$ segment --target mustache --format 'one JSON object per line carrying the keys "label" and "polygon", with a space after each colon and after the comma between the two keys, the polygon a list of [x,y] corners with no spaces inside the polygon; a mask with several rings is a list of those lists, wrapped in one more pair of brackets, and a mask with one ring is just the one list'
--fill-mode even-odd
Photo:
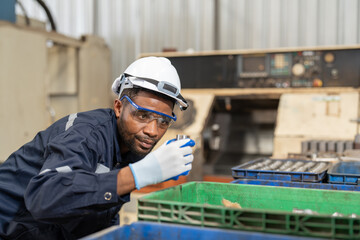
{"label": "mustache", "polygon": [[154,145],[159,141],[155,138],[147,137],[143,136],[145,137],[140,136],[136,136],[134,137],[140,141],[149,143],[153,145]]}

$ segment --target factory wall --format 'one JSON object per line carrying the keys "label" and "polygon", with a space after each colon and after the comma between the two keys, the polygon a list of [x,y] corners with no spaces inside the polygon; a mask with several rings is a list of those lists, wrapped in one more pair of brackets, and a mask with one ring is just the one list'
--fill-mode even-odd
{"label": "factory wall", "polygon": [[[84,34],[96,34],[104,38],[111,48],[112,54],[112,78],[118,76],[140,53],[151,52],[160,52],[167,48],[174,48],[180,51],[203,51],[216,50],[290,47],[303,46],[336,45],[343,45],[360,43],[360,0],[354,0],[216,0],[212,1],[206,0],[104,0],[45,0],[58,26],[58,32],[77,38]],[[24,6],[29,17],[47,21],[45,13],[38,5],[36,1],[20,0]],[[18,5],[16,9],[17,14],[24,14]]]}

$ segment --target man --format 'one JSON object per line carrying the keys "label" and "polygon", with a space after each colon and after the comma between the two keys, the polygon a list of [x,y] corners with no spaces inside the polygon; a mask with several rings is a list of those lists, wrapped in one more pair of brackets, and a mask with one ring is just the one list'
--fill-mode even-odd
{"label": "man", "polygon": [[178,104],[182,110],[189,106],[180,93],[180,81],[176,71],[167,58],[147,57],[138,60],[131,64],[119,78],[114,81],[112,89],[120,97],[114,101],[114,109],[101,109],[70,115],[56,122],[47,129],[37,134],[34,139],[12,154],[0,167],[0,237],[6,239],[76,239],[118,223],[118,213],[122,205],[130,200],[130,192],[148,185],[158,183],[175,177],[190,170],[193,159],[192,150],[187,139],[165,143],[156,150],[151,152],[156,143],[160,140],[176,117],[173,111],[174,104]]}

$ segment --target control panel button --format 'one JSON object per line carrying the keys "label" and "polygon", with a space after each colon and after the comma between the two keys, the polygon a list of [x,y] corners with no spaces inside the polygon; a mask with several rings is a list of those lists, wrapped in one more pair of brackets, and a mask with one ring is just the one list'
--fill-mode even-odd
{"label": "control panel button", "polygon": [[330,63],[334,62],[335,58],[334,54],[332,53],[326,53],[324,56],[324,60],[326,63]]}
{"label": "control panel button", "polygon": [[297,76],[301,76],[305,73],[305,69],[304,65],[300,63],[297,63],[293,65],[292,70],[293,75]]}
{"label": "control panel button", "polygon": [[313,80],[313,87],[322,87],[323,85],[323,81],[321,79],[317,78]]}

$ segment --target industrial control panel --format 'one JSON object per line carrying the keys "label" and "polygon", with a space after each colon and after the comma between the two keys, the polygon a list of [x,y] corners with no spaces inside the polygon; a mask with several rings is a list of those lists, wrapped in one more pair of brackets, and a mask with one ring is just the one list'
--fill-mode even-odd
{"label": "industrial control panel", "polygon": [[319,87],[360,87],[360,47],[358,48],[350,48],[308,49],[304,50],[300,49],[256,52],[257,51],[243,53],[223,54],[219,54],[171,56],[169,58],[178,71],[184,88],[276,88]]}

